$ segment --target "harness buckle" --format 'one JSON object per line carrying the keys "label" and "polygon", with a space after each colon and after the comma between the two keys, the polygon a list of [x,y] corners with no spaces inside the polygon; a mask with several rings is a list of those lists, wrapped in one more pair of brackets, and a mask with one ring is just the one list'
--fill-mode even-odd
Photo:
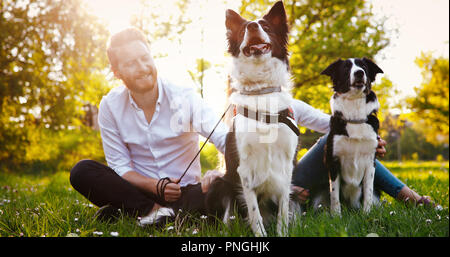
{"label": "harness buckle", "polygon": [[258,117],[262,122],[269,123],[278,123],[279,118],[279,114],[277,113],[272,113],[264,112],[260,114],[260,117]]}

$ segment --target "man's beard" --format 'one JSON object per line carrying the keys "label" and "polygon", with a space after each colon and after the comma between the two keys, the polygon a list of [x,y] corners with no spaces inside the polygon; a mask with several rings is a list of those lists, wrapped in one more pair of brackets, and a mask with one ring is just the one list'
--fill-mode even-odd
{"label": "man's beard", "polygon": [[[123,78],[123,81],[127,88],[133,91],[139,90],[144,88],[148,90],[143,90],[146,92],[152,90],[156,83],[156,70],[149,70],[149,71],[141,75],[130,78],[129,77]],[[143,88],[142,83],[146,83],[146,84]],[[136,93],[140,93],[142,92],[138,92]],[[147,85],[150,84],[152,85]]]}

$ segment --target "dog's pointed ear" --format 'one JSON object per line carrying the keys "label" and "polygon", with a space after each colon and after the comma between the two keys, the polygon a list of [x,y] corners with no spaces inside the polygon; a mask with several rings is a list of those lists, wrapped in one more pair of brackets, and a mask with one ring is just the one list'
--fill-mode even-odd
{"label": "dog's pointed ear", "polygon": [[264,19],[268,21],[270,23],[278,27],[279,26],[284,26],[287,22],[287,18],[286,13],[283,2],[278,0],[270,10],[263,18]]}
{"label": "dog's pointed ear", "polygon": [[376,74],[380,73],[384,73],[381,69],[381,68],[376,65],[373,61],[365,57],[361,60],[367,65],[368,69],[368,76],[371,82],[375,81]]}
{"label": "dog's pointed ear", "polygon": [[337,60],[331,64],[324,70],[319,74],[324,75],[330,76],[333,79],[335,76],[336,72],[343,61],[340,59]]}
{"label": "dog's pointed ear", "polygon": [[239,30],[240,26],[247,21],[239,15],[239,14],[234,11],[230,9],[229,8],[226,12],[226,19],[225,24],[228,31],[235,31]]}

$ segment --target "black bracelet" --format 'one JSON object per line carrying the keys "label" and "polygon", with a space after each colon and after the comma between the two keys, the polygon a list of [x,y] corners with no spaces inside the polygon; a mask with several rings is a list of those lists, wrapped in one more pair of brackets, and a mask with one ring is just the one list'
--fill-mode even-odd
{"label": "black bracelet", "polygon": [[171,183],[175,183],[171,181],[170,178],[166,177],[164,178],[159,179],[156,186],[157,196],[160,200],[162,203],[166,204],[168,203],[165,199],[164,195],[166,186]]}

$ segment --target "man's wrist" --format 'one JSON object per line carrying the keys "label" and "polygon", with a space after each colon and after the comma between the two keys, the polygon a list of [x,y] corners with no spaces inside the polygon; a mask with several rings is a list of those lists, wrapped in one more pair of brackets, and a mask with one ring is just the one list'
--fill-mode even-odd
{"label": "man's wrist", "polygon": [[156,194],[156,185],[158,181],[157,179],[147,177],[138,173],[135,171],[131,170],[131,171],[125,173],[122,177],[123,178],[133,185],[142,190],[149,193]]}
{"label": "man's wrist", "polygon": [[158,180],[152,178],[148,178],[148,182],[146,183],[147,185],[147,191],[152,193],[156,195],[157,193],[157,184]]}

